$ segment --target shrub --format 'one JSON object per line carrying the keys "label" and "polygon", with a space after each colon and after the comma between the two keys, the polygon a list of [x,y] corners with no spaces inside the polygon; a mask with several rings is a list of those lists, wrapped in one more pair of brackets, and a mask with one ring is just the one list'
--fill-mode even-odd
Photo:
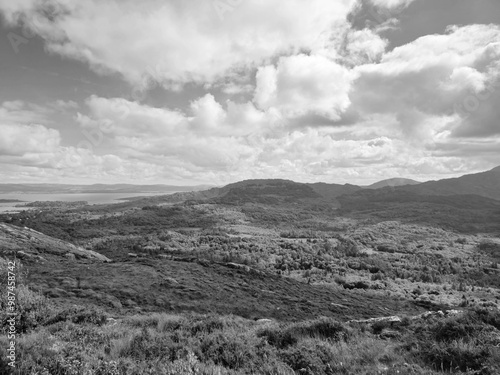
{"label": "shrub", "polygon": [[490,354],[488,348],[480,345],[476,342],[472,342],[465,339],[459,339],[446,342],[441,342],[428,345],[422,347],[421,354],[427,363],[437,370],[451,371],[457,369],[461,371],[478,370],[482,368]]}
{"label": "shrub", "polygon": [[301,335],[306,336],[313,338],[317,338],[328,339],[335,341],[344,340],[349,336],[350,330],[341,323],[333,319],[324,317],[326,318],[321,318],[311,321],[300,323],[289,327],[289,331],[294,331]]}
{"label": "shrub", "polygon": [[119,354],[124,357],[127,356],[131,357],[137,360],[149,361],[167,359],[165,360],[173,361],[180,358],[185,351],[183,346],[173,341],[169,336],[163,335],[159,335],[150,331],[148,328],[143,328],[140,333],[135,335],[127,346],[124,347]]}
{"label": "shrub", "polygon": [[[17,299],[16,304],[16,331],[19,333],[25,333],[30,331],[38,326],[54,311],[54,307],[50,303],[48,299],[37,293],[32,291],[27,287],[23,285],[21,285],[16,288],[16,295]],[[7,319],[11,318],[7,314],[7,293],[2,293],[2,297],[0,297],[0,324],[3,330],[8,324]]]}
{"label": "shrub", "polygon": [[200,350],[199,358],[205,361],[213,361],[216,365],[220,365],[232,369],[239,369],[245,366],[247,366],[258,361],[258,358],[254,348],[245,341],[244,337],[221,332],[217,332],[208,335],[201,341]]}
{"label": "shrub", "polygon": [[332,366],[334,358],[333,359],[331,348],[324,343],[314,340],[306,340],[298,345],[287,349],[280,353],[280,358],[298,374],[311,375],[333,374]]}
{"label": "shrub", "polygon": [[88,323],[98,325],[103,325],[108,320],[108,315],[104,312],[96,308],[86,308],[78,306],[73,306],[59,311],[45,322],[45,326],[46,325],[54,324],[63,321],[70,321],[76,324],[81,324]]}
{"label": "shrub", "polygon": [[266,328],[256,333],[258,337],[262,337],[271,345],[279,349],[283,349],[296,344],[298,340],[293,333],[289,330],[284,330],[280,328]]}

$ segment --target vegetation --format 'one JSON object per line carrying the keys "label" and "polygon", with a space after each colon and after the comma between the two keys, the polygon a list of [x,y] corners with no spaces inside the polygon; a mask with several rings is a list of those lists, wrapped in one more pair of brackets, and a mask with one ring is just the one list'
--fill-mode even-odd
{"label": "vegetation", "polygon": [[[64,206],[0,216],[0,256],[22,258],[23,266],[17,261],[17,369],[13,372],[3,356],[0,361],[0,373],[57,375],[76,374],[355,374],[428,374],[455,373],[491,375],[500,373],[500,300],[499,239],[492,233],[499,228],[498,206],[489,200],[470,197],[436,198],[405,192],[394,194],[379,190],[335,197],[342,204],[318,195],[317,189],[287,181],[270,180],[263,184],[251,182],[236,184],[223,195],[186,193],[170,197],[157,197],[104,206]],[[6,294],[0,298],[0,345],[6,346],[9,326]],[[106,255],[112,263],[86,256],[76,246]],[[5,289],[7,261],[0,257],[0,287]],[[22,228],[27,227],[53,237],[50,243],[39,240],[36,233]],[[366,322],[367,318],[396,315],[404,318]],[[426,311],[447,311],[460,308],[462,312],[421,315]]]}
{"label": "vegetation", "polygon": [[[500,369],[500,314],[498,310],[477,309],[445,318],[436,317],[407,320],[396,326],[383,325],[351,325],[327,318],[285,323],[274,321],[253,321],[233,316],[185,314],[179,315],[163,314],[133,315],[117,320],[108,317],[104,312],[73,307],[57,307],[48,300],[22,285],[17,290],[23,293],[18,300],[19,317],[17,324],[19,335],[17,341],[17,366],[15,370],[9,367],[3,355],[0,360],[0,371],[5,374],[69,374],[248,374],[411,374],[467,373],[496,374]],[[7,347],[7,335],[1,335],[0,345]],[[5,311],[5,301],[1,300],[1,309]],[[1,320],[5,328],[5,315]]]}

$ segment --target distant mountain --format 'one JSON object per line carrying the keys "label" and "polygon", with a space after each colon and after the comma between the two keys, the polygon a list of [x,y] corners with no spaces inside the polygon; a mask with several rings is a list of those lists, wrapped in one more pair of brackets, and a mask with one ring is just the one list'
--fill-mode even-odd
{"label": "distant mountain", "polygon": [[423,224],[429,226],[435,226],[459,232],[476,233],[499,233],[500,223],[500,201],[474,194],[451,194],[447,195],[425,194],[407,191],[407,187],[386,187],[379,189],[365,189],[349,195],[345,195],[338,198],[341,204],[340,215],[351,215],[358,218],[380,221],[389,220]]}
{"label": "distant mountain", "polygon": [[377,189],[385,187],[393,187],[411,185],[417,185],[422,183],[411,179],[401,178],[391,178],[393,179],[388,179],[377,182],[371,185],[365,187],[365,188],[370,189]]}
{"label": "distant mountain", "polygon": [[339,207],[340,205],[336,198],[343,195],[353,193],[362,189],[361,187],[347,184],[343,185],[337,184],[315,183],[300,183],[289,180],[277,179],[256,179],[252,180],[246,180],[234,183],[218,188],[213,188],[208,190],[195,192],[173,194],[164,198],[170,201],[197,200],[215,200],[217,203],[228,204],[260,203],[265,204],[287,204],[301,203],[318,204],[329,203]]}
{"label": "distant mountain", "polygon": [[354,193],[362,189],[361,187],[354,185],[349,184],[341,185],[337,184],[317,183],[307,184],[309,186],[318,194],[324,198],[329,201],[337,202],[337,198],[340,196]]}
{"label": "distant mountain", "polygon": [[405,186],[398,188],[403,190],[423,195],[465,195],[472,194],[497,200],[500,200],[500,166],[488,171],[475,174],[465,175],[461,177],[449,179],[445,179],[436,181],[431,181],[411,186]]}
{"label": "distant mountain", "polygon": [[0,193],[9,193],[56,194],[107,193],[157,193],[166,193],[190,191],[198,191],[207,189],[211,187],[210,185],[186,186],[162,185],[164,184],[148,185],[118,184],[103,184],[81,185],[57,184],[0,184]]}
{"label": "distant mountain", "polygon": [[262,180],[247,180],[227,185],[218,189],[212,189],[208,191],[216,190],[217,196],[215,200],[219,203],[233,204],[250,203],[279,204],[282,203],[295,203],[306,200],[315,200],[322,197],[311,187],[305,184],[294,182],[289,180],[271,179],[264,179]]}

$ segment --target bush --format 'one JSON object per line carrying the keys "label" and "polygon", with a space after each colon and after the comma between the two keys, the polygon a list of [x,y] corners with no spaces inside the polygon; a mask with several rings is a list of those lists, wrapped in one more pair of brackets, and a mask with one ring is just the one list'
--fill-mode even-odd
{"label": "bush", "polygon": [[426,362],[431,365],[434,369],[447,371],[458,370],[462,371],[477,370],[482,368],[490,354],[488,347],[478,345],[478,342],[472,342],[462,339],[423,346],[421,353]]}
{"label": "bush", "polygon": [[457,316],[426,322],[417,322],[410,325],[417,340],[405,347],[424,363],[436,370],[455,371],[481,370],[486,364],[495,362],[495,353],[493,348],[495,344],[493,337],[499,333],[492,333],[492,329],[498,328],[500,313],[497,311],[482,309],[476,309]]}
{"label": "bush", "polygon": [[239,369],[252,364],[258,361],[258,358],[254,348],[246,342],[246,340],[242,336],[231,335],[227,333],[218,332],[206,336],[201,343],[200,348],[200,358],[205,361],[212,361],[217,365],[232,369]]}
{"label": "bush", "polygon": [[78,306],[74,306],[69,308],[59,311],[45,322],[45,326],[46,325],[54,324],[63,321],[70,321],[76,324],[81,324],[88,323],[96,325],[102,325],[107,322],[108,317],[106,313],[96,308],[86,308]]}
{"label": "bush", "polygon": [[345,340],[350,334],[350,330],[341,323],[333,319],[329,318],[320,318],[315,320],[297,324],[294,325],[289,328],[289,331],[296,332],[301,335],[306,336],[313,338],[329,339],[334,341]]}
{"label": "bush", "polygon": [[258,337],[264,337],[267,343],[279,349],[283,349],[296,344],[298,340],[293,333],[289,330],[283,330],[280,328],[266,328],[256,333]]}
{"label": "bush", "polygon": [[332,356],[331,348],[324,344],[315,340],[307,340],[297,346],[291,347],[280,353],[280,358],[298,374],[310,375],[334,374],[332,367],[334,358]]}
{"label": "bush", "polygon": [[[47,317],[49,315],[53,313],[54,308],[46,298],[37,293],[32,291],[24,285],[17,286],[15,293],[17,298],[16,305],[16,331],[19,333],[25,333],[34,329],[42,323]],[[2,297],[0,297],[0,324],[3,330],[7,327],[8,323],[7,321],[10,317],[7,313],[7,293],[2,293]]]}

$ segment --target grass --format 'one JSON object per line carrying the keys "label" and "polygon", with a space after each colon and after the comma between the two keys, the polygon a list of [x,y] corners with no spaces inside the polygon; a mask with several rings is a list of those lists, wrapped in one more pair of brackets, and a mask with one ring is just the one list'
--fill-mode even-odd
{"label": "grass", "polygon": [[[500,333],[500,311],[491,309],[476,309],[451,317],[432,317],[427,320],[406,318],[400,326],[390,327],[381,325],[374,327],[352,326],[327,317],[291,322],[267,321],[255,321],[232,315],[202,314],[167,314],[163,313],[139,314],[111,320],[104,311],[73,306],[67,307],[56,306],[49,300],[21,285],[24,295],[18,301],[19,314],[30,318],[17,320],[19,327],[24,327],[17,339],[17,366],[14,370],[9,367],[4,356],[0,357],[0,373],[22,375],[140,375],[144,374],[201,375],[225,374],[230,375],[256,374],[271,375],[314,375],[351,374],[355,375],[396,374],[434,375],[442,373],[497,374],[500,369],[500,353],[498,349]],[[8,337],[4,333],[0,338],[0,347],[8,348]],[[382,335],[397,330],[397,335]],[[6,302],[1,300],[2,312]]]}

